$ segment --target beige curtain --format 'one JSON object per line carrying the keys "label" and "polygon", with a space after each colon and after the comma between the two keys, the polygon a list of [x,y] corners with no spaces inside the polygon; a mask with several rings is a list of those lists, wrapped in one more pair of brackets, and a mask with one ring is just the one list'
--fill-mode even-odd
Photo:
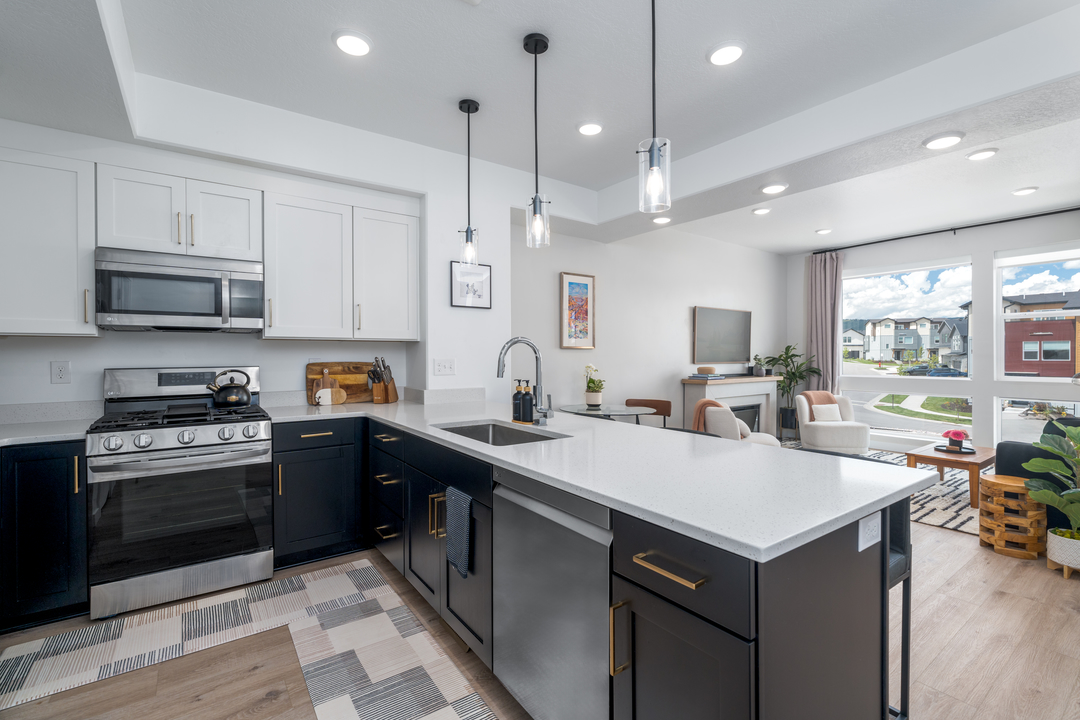
{"label": "beige curtain", "polygon": [[841,358],[839,343],[841,327],[841,312],[842,254],[837,252],[811,254],[807,298],[809,316],[808,337],[806,355],[815,357],[812,364],[821,370],[821,376],[811,376],[807,383],[807,389],[837,392]]}

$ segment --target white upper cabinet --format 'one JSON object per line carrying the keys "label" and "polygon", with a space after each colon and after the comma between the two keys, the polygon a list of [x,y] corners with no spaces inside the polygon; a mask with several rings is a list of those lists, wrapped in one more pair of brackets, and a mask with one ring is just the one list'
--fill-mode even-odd
{"label": "white upper cabinet", "polygon": [[354,207],[353,218],[353,289],[356,318],[353,333],[353,338],[369,340],[419,340],[419,259],[418,218],[409,216]]}
{"label": "white upper cabinet", "polygon": [[94,163],[0,148],[0,275],[0,334],[35,335],[98,335],[94,314]]}
{"label": "white upper cabinet", "polygon": [[186,204],[185,179],[162,174],[98,164],[98,235],[97,242],[98,246],[179,254],[186,254],[188,245],[187,222],[184,217]]}
{"label": "white upper cabinet", "polygon": [[265,283],[264,338],[353,339],[353,257],[352,206],[269,193],[264,196],[264,277]]}
{"label": "white upper cabinet", "polygon": [[143,171],[98,164],[98,246],[254,261],[262,260],[262,195],[261,191]]}
{"label": "white upper cabinet", "polygon": [[188,231],[188,253],[195,255],[257,261],[262,260],[262,191],[188,179],[186,183],[186,204]]}

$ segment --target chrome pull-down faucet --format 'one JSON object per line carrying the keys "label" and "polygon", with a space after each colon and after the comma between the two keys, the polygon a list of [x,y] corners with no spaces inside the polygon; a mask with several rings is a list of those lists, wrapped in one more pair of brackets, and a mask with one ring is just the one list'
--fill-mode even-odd
{"label": "chrome pull-down faucet", "polygon": [[534,425],[547,425],[547,419],[553,416],[550,394],[546,399],[546,406],[544,402],[542,368],[542,357],[539,349],[529,338],[518,336],[507,341],[501,349],[498,360],[497,373],[497,378],[503,378],[505,370],[505,357],[510,348],[517,344],[525,344],[533,350],[536,360],[536,379],[535,383],[536,405],[534,409],[535,416]]}

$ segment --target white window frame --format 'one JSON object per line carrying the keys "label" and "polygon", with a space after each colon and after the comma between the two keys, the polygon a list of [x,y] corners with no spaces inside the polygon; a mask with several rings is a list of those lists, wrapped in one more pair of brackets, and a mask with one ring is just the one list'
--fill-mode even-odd
{"label": "white window frame", "polygon": [[[1039,361],[1041,353],[1041,343],[1038,341],[1022,341],[1022,361]],[[1029,345],[1034,345],[1035,357],[1030,358],[1026,355],[1029,351],[1027,347]]]}
{"label": "white window frame", "polygon": [[[1052,340],[1050,341],[1041,341],[1042,359],[1043,361],[1052,362],[1072,362],[1072,345],[1070,341],[1066,340]],[[1045,345],[1049,343],[1061,343],[1065,345],[1069,357],[1063,358],[1046,358],[1045,355],[1046,350]]]}

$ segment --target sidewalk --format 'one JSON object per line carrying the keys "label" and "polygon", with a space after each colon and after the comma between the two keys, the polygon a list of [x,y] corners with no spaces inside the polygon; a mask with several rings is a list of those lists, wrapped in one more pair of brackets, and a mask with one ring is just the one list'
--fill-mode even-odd
{"label": "sidewalk", "polygon": [[922,408],[922,404],[928,396],[910,395],[898,405],[902,408],[930,415],[942,417],[954,421],[956,420],[956,414],[943,413]]}

